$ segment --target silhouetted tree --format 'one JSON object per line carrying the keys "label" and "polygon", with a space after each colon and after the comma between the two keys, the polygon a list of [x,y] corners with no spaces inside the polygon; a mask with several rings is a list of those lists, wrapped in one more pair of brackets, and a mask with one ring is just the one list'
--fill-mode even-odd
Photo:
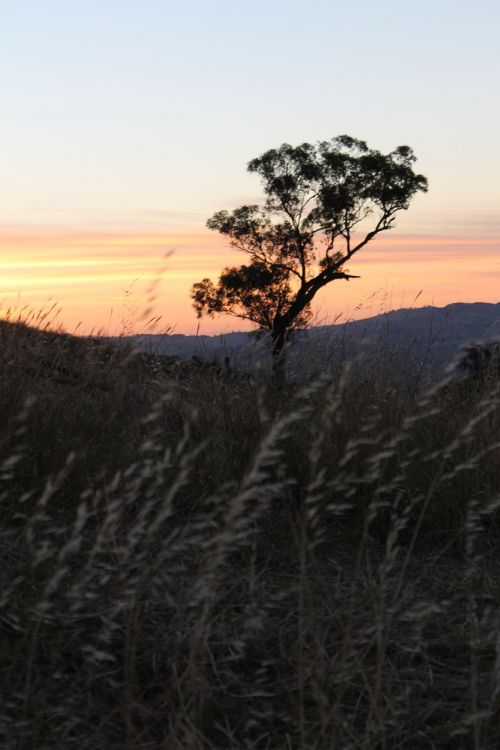
{"label": "silhouetted tree", "polygon": [[252,321],[259,329],[270,333],[272,339],[274,371],[282,370],[283,361],[282,352],[289,331],[306,326],[311,316],[311,302],[320,289],[334,280],[354,278],[344,266],[352,257],[377,235],[392,228],[397,211],[407,209],[414,193],[427,190],[427,178],[413,171],[414,155],[409,146],[400,146],[387,155],[368,148],[365,142],[343,135],[329,141],[313,145],[306,143],[296,147],[286,144],[268,151],[248,164],[248,171],[261,177],[266,197],[264,206],[244,205],[231,212],[219,210],[207,223],[208,227],[229,237],[231,246],[249,256],[248,264],[224,269],[216,285],[207,277],[192,287],[192,300],[198,316],[224,313]]}

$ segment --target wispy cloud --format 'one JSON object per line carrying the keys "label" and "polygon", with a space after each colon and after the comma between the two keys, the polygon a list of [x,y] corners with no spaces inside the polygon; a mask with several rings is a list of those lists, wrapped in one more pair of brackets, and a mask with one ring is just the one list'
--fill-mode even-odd
{"label": "wispy cloud", "polygon": [[[80,330],[96,328],[109,318],[109,308],[128,304],[129,289],[133,288],[134,303],[145,306],[151,286],[157,283],[156,302],[158,312],[181,332],[192,332],[197,326],[189,295],[192,284],[205,276],[216,279],[223,266],[245,262],[245,256],[230,249],[226,240],[213,232],[189,230],[169,233],[163,231],[83,230],[72,228],[0,226],[0,298],[12,299],[18,293],[29,303],[38,304],[49,297],[55,298],[63,306],[62,318],[70,329],[82,319],[86,323]],[[362,278],[348,283],[333,283],[318,296],[316,307],[327,320],[346,310],[359,317],[364,314],[358,302],[380,288],[390,289],[396,299],[412,299],[423,289],[420,304],[439,304],[472,298],[495,302],[500,295],[497,288],[500,271],[500,235],[442,234],[412,234],[393,231],[379,237],[352,259],[348,267]],[[202,323],[204,332],[215,332],[229,325],[222,318]]]}

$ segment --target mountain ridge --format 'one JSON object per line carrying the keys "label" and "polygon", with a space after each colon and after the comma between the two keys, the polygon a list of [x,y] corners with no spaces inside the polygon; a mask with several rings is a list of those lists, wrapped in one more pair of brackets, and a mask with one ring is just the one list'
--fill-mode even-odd
{"label": "mountain ridge", "polygon": [[[478,302],[471,303],[455,302],[442,307],[429,305],[417,308],[405,308],[387,311],[371,317],[328,325],[317,326],[293,332],[294,346],[289,348],[291,357],[297,359],[308,349],[314,349],[317,357],[331,358],[340,347],[349,360],[357,356],[371,356],[383,345],[404,353],[410,349],[416,361],[426,357],[433,368],[442,369],[467,345],[487,341],[500,341],[500,303]],[[110,342],[132,344],[137,350],[152,354],[169,355],[183,358],[195,356],[205,360],[228,360],[237,367],[262,366],[269,364],[270,349],[265,336],[260,337],[254,332],[236,332],[216,335],[160,334],[139,334],[123,337],[104,337]]]}

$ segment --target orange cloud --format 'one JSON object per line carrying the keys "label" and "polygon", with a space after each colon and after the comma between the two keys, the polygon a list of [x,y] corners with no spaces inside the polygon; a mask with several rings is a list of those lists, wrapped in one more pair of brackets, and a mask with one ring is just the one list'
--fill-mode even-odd
{"label": "orange cloud", "polygon": [[[68,330],[86,332],[110,325],[119,327],[123,314],[134,312],[140,330],[142,311],[153,306],[156,314],[162,316],[162,326],[188,333],[194,332],[198,325],[189,300],[190,285],[206,276],[215,279],[225,265],[243,263],[246,257],[228,248],[227,240],[209,231],[167,233],[157,232],[85,231],[39,228],[0,227],[0,298],[4,309],[15,304],[36,309],[55,299],[61,308],[60,318]],[[500,276],[500,236],[452,236],[399,234],[395,231],[378,238],[359,253],[349,264],[350,270],[362,278],[348,282],[336,282],[323,289],[316,299],[315,308],[318,322],[328,322],[340,315],[359,318],[379,311],[381,305],[398,306],[408,304],[421,292],[417,303],[443,305],[453,301],[499,301],[498,280]],[[231,317],[201,321],[201,331],[208,333],[248,327]]]}

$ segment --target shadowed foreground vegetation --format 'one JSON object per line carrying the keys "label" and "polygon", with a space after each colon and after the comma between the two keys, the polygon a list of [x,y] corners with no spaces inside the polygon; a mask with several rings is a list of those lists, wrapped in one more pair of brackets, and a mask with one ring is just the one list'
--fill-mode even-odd
{"label": "shadowed foreground vegetation", "polygon": [[500,583],[498,510],[500,482],[500,383],[493,378],[426,388],[394,370],[339,365],[334,375],[276,389],[266,380],[129,353],[92,342],[5,323],[0,326],[1,483],[0,590],[0,746],[6,750],[83,749],[353,749],[496,748],[500,746]]}

